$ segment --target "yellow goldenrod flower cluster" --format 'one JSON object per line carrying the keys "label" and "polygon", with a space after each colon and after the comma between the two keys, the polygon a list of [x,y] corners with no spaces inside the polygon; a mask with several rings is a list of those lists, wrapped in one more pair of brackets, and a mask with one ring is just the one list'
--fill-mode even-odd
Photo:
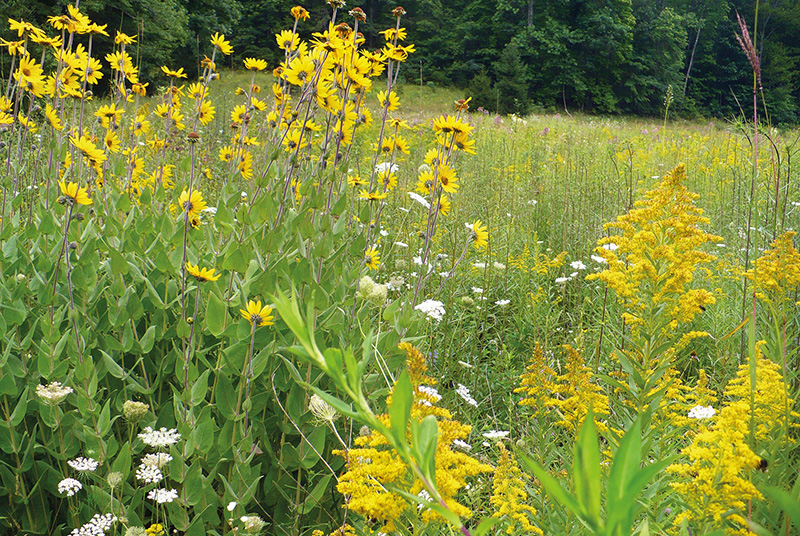
{"label": "yellow goldenrod flower cluster", "polygon": [[800,284],[800,252],[794,247],[793,240],[797,233],[793,231],[787,231],[774,240],[766,251],[755,262],[755,267],[745,272],[745,277],[753,282],[757,296],[761,299],[773,303],[780,303],[786,300],[787,294],[793,293]]}
{"label": "yellow goldenrod flower cluster", "polygon": [[[692,444],[682,451],[686,461],[669,466],[668,471],[677,476],[678,481],[670,484],[682,498],[686,509],[674,518],[676,527],[685,521],[704,530],[724,527],[731,534],[750,534],[746,517],[747,502],[763,498],[750,480],[749,473],[761,464],[761,458],[753,452],[759,442],[770,440],[788,441],[787,430],[790,418],[795,418],[799,415],[791,410],[794,402],[786,395],[786,388],[778,365],[763,357],[759,343],[756,352],[756,372],[755,387],[751,386],[750,364],[741,364],[736,378],[729,382],[724,395],[730,400],[714,417],[702,418],[701,430],[694,436]],[[714,400],[706,394],[706,400]]]}
{"label": "yellow goldenrod flower cluster", "polygon": [[712,261],[714,256],[701,250],[706,243],[722,241],[720,237],[706,233],[699,227],[710,222],[693,202],[700,196],[689,191],[683,183],[686,179],[685,166],[681,164],[664,176],[657,188],[646,193],[644,199],[636,203],[636,208],[612,222],[605,225],[605,229],[619,229],[621,234],[600,239],[596,253],[607,261],[608,267],[599,274],[590,275],[586,279],[599,279],[613,289],[625,307],[625,319],[628,324],[636,327],[648,322],[658,325],[662,319],[656,317],[659,310],[663,309],[668,329],[674,330],[681,324],[688,324],[707,306],[714,303],[714,296],[708,290],[691,288],[696,269],[702,264]]}
{"label": "yellow goldenrod flower cluster", "polygon": [[599,431],[606,431],[609,427],[598,418],[609,415],[609,403],[608,398],[593,380],[593,373],[586,365],[580,352],[568,345],[564,345],[567,357],[564,373],[559,375],[550,367],[546,365],[541,345],[537,344],[527,371],[521,377],[521,386],[513,392],[523,392],[526,396],[518,404],[533,406],[538,413],[547,408],[553,408],[558,410],[560,418],[556,423],[576,435],[591,409],[595,418],[595,423]]}
{"label": "yellow goldenrod flower cluster", "polygon": [[[532,253],[526,242],[522,252],[518,255],[510,255],[509,260],[509,265],[523,272],[538,275],[546,275],[551,271],[559,268],[563,266],[567,255],[567,251],[563,251],[557,255],[551,258],[547,254],[542,252]],[[533,240],[538,242],[538,236],[534,235]]]}
{"label": "yellow goldenrod flower cluster", "polygon": [[506,518],[507,524],[506,534],[512,535],[517,527],[529,534],[543,534],[542,530],[531,523],[530,516],[536,516],[536,509],[525,503],[528,497],[525,481],[522,472],[513,456],[505,447],[501,441],[496,444],[500,450],[500,455],[493,479],[493,492],[491,498],[491,504],[497,509],[491,516],[497,518]]}
{"label": "yellow goldenrod flower cluster", "polygon": [[666,387],[661,408],[664,412],[664,418],[677,428],[697,424],[699,420],[687,417],[691,410],[698,406],[713,407],[717,401],[716,392],[708,386],[708,378],[704,369],[700,370],[694,386],[686,385],[680,378],[676,369],[671,366],[664,374],[654,392]]}
{"label": "yellow goldenrod flower cluster", "polygon": [[[337,490],[349,497],[348,508],[361,515],[381,521],[384,525],[380,530],[386,533],[395,530],[399,521],[405,516],[414,516],[417,511],[416,505],[409,505],[401,495],[390,490],[392,486],[397,486],[415,495],[425,491],[422,482],[416,479],[382,434],[373,431],[355,440],[356,447],[349,450],[335,452],[347,459],[347,470],[340,478]],[[432,387],[437,382],[428,376],[425,358],[419,350],[407,343],[401,343],[400,348],[407,354],[406,366],[414,392],[414,400],[411,412],[411,419],[420,420],[429,415],[436,415],[439,432],[436,449],[436,487],[447,506],[452,512],[461,517],[470,517],[471,511],[455,500],[455,496],[466,484],[467,478],[492,471],[491,467],[454,448],[453,441],[466,439],[470,433],[471,427],[454,420],[448,410],[437,406],[440,396]],[[430,509],[423,509],[420,516],[423,522],[443,521],[438,515]],[[389,427],[389,415],[383,415],[378,418]],[[391,406],[391,394],[387,402]]]}

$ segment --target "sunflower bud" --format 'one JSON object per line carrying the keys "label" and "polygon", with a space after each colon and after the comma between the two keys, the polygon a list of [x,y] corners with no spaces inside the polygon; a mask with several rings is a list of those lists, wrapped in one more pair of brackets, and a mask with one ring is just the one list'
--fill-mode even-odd
{"label": "sunflower bud", "polygon": [[149,405],[144,403],[128,400],[123,405],[123,414],[126,420],[132,423],[135,423],[142,419],[147,413],[149,409]]}
{"label": "sunflower bud", "polygon": [[114,471],[108,474],[107,478],[107,482],[112,490],[121,484],[123,480],[123,473]]}
{"label": "sunflower bud", "polygon": [[359,288],[356,295],[359,298],[377,307],[380,307],[385,304],[388,294],[388,286],[376,283],[370,276],[363,276],[359,282]]}

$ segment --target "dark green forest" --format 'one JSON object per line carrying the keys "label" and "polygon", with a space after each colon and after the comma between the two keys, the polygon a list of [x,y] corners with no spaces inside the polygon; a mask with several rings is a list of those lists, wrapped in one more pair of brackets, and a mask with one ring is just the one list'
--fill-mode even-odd
{"label": "dark green forest", "polygon": [[[797,122],[800,111],[800,64],[800,3],[796,0],[762,0],[758,5],[752,0],[409,0],[402,2],[407,14],[402,22],[418,51],[403,68],[407,82],[460,87],[473,98],[473,109],[481,106],[490,111],[525,113],[534,109],[657,116],[663,114],[665,97],[670,87],[673,97],[670,111],[686,116],[736,116],[752,102],[753,71],[737,41],[737,11],[747,23],[761,61],[763,114],[773,123]],[[208,37],[217,31],[226,33],[236,49],[231,65],[240,65],[243,57],[265,58],[273,68],[280,59],[274,35],[294,22],[288,12],[297,0],[83,0],[79,6],[96,21],[141,37],[136,52],[145,79],[158,77],[157,68],[164,63],[195,70],[208,48]],[[370,48],[379,48],[384,40],[378,32],[393,24],[391,10],[397,3],[383,0],[349,0],[339,21],[349,22],[346,11],[359,5],[368,15],[367,23],[360,26]],[[0,0],[0,13],[7,17],[20,18],[45,26],[46,17],[66,8],[67,1]],[[299,27],[305,37],[323,28],[332,10],[323,0],[300,2],[313,16]]]}

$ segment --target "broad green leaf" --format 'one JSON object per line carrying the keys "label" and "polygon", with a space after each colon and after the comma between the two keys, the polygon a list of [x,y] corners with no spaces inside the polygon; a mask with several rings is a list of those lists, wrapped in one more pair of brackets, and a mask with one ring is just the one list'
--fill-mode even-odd
{"label": "broad green leaf", "polygon": [[794,526],[796,531],[800,531],[800,501],[790,493],[780,488],[769,486],[761,488],[764,493],[780,506],[787,518]]}
{"label": "broad green leaf", "polygon": [[156,325],[150,325],[143,336],[141,337],[139,342],[142,349],[143,353],[149,353],[152,349],[154,345],[156,330]]}
{"label": "broad green leaf", "polygon": [[580,430],[574,451],[573,468],[573,483],[578,503],[581,509],[583,520],[591,528],[596,529],[601,526],[601,477],[598,440],[593,418],[593,412],[590,410]]}
{"label": "broad green leaf", "polygon": [[110,262],[111,267],[114,274],[120,274],[124,275],[128,273],[129,269],[128,263],[122,255],[115,249],[109,246],[108,250]]}
{"label": "broad green leaf", "polygon": [[105,366],[108,371],[112,376],[116,378],[121,379],[125,376],[125,371],[111,356],[101,349],[100,352]]}
{"label": "broad green leaf", "polygon": [[214,292],[210,292],[208,296],[204,321],[209,332],[216,337],[219,337],[223,332],[227,320],[228,314],[227,308],[225,304]]}
{"label": "broad green leaf", "polygon": [[404,370],[397,379],[393,390],[391,406],[389,408],[389,413],[391,429],[392,433],[401,443],[405,444],[408,425],[410,418],[413,401],[413,390],[407,370]]}
{"label": "broad green leaf", "polygon": [[581,509],[576,498],[571,494],[537,462],[525,454],[521,454],[517,457],[529,471],[537,478],[548,495],[577,515],[580,515]]}

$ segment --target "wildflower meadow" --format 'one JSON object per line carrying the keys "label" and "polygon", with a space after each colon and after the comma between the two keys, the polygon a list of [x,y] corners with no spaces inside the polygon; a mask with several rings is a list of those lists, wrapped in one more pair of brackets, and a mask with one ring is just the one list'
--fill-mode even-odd
{"label": "wildflower meadow", "polygon": [[[0,42],[10,66],[0,83],[0,523],[3,534],[99,536],[236,535],[337,536],[374,535],[800,535],[797,389],[800,354],[797,166],[798,132],[772,127],[755,106],[733,121],[670,119],[671,88],[661,118],[651,120],[548,113],[500,116],[473,105],[469,94],[405,81],[416,54],[398,6],[377,50],[368,48],[359,26],[368,23],[363,9],[328,0],[325,21],[314,21],[303,6],[290,9],[292,24],[271,37],[284,56],[276,65],[254,56],[230,68],[231,37],[218,32],[198,45],[198,77],[189,79],[186,65],[148,65],[158,76],[145,81],[136,46],[144,36],[121,33],[72,4],[40,26],[11,18]],[[757,57],[741,20],[741,46]]]}

